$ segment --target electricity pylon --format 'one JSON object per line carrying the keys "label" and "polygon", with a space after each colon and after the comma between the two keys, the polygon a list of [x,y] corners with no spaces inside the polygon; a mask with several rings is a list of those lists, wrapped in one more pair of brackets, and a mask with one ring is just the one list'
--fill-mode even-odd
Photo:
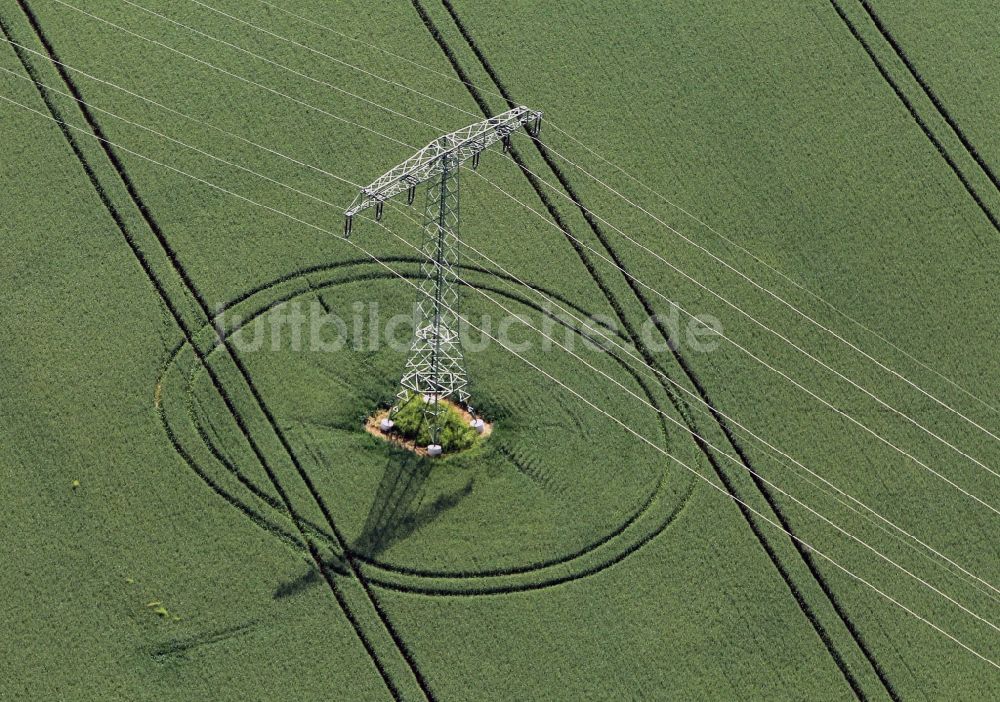
{"label": "electricity pylon", "polygon": [[381,219],[385,200],[406,191],[408,204],[413,204],[418,184],[427,183],[423,223],[424,238],[421,248],[425,260],[421,262],[422,279],[419,286],[417,327],[393,412],[411,393],[423,397],[425,415],[431,428],[432,444],[439,443],[440,400],[452,398],[475,414],[469,403],[468,380],[459,337],[457,268],[459,264],[459,175],[461,165],[471,158],[473,168],[477,168],[482,150],[502,141],[505,153],[509,149],[511,133],[528,124],[531,135],[537,137],[543,113],[520,106],[497,116],[440,137],[363,189],[345,212],[345,236],[350,236],[354,215],[374,206],[376,221]]}

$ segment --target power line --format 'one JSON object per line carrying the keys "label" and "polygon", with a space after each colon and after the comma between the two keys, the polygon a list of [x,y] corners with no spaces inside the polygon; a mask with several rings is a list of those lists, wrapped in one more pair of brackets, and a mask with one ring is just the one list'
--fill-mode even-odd
{"label": "power line", "polygon": [[[227,13],[198,0],[189,0],[214,13],[221,15],[285,42],[290,43],[343,66],[362,73],[383,82],[400,88],[446,107],[457,110],[478,119],[481,115],[458,107],[398,82],[384,77],[321,51],[253,24],[243,19]],[[281,8],[276,8],[289,14],[293,14]],[[435,131],[441,131],[441,128],[434,126]]]}
{"label": "power line", "polygon": [[[976,576],[946,556],[942,554],[821,476],[810,470],[795,459],[755,434],[735,419],[716,409],[719,414],[749,435],[773,451],[787,458],[804,470],[877,517],[928,550],[951,564],[970,577],[982,583],[994,591],[998,590],[983,579]],[[110,82],[104,80],[63,63],[56,61],[60,66],[117,89],[155,106],[249,144],[357,188],[362,186],[337,175],[279,152],[203,121],[197,119]],[[266,175],[220,158],[153,129],[126,119],[114,113],[96,106],[81,99],[54,89],[8,70],[0,68],[24,80],[35,83],[45,89],[71,98],[83,105],[150,132],[188,149],[195,151],[215,160],[292,190],[331,207],[337,207],[331,203],[276,181]],[[649,364],[599,329],[592,328],[650,371],[659,376],[707,407],[706,402],[679,383]],[[467,242],[462,241],[462,245],[473,250],[477,254],[516,280],[523,286],[530,288],[527,283],[518,278]],[[577,317],[549,297],[539,293],[545,299],[580,321]],[[41,53],[13,42],[9,43],[41,56]],[[839,502],[861,516],[854,508],[834,497]],[[405,209],[400,208],[404,217],[412,221],[416,221],[407,215]],[[513,198],[499,186],[489,181],[496,188]],[[806,478],[809,483],[822,490],[826,490]],[[532,209],[518,200],[526,209]]]}
{"label": "power line", "polygon": [[732,271],[755,287],[781,303],[812,324],[874,363],[880,368],[898,378],[938,404],[996,440],[1000,441],[1000,437],[959,411],[922,388],[882,362],[795,306],[784,298],[758,283],[744,273],[716,255],[700,244],[692,240],[637,203],[627,197],[602,180],[591,174],[566,157],[560,154],[546,144],[539,145],[579,169],[600,185],[681,238],[686,242],[702,251],[726,268]]}
{"label": "power line", "polygon": [[[557,340],[526,321],[492,296],[459,276],[457,280],[476,291],[522,323],[559,347],[592,370],[622,389],[628,394],[721,455],[819,518],[839,532],[862,545],[907,575],[952,603],[968,614],[1000,632],[1000,628],[963,605],[931,584],[911,572],[852,534],[842,528],[803,502],[741,462],[738,458],[720,448],[696,432],[654,405],[646,399],[586,360]],[[421,255],[427,257],[425,253],[405,239],[396,234],[381,222],[376,222],[396,238]]]}
{"label": "power line", "polygon": [[321,108],[312,105],[287,94],[225,69],[186,53],[157,40],[145,36],[81,9],[61,0],[51,0],[57,3],[127,34],[151,43],[193,61],[241,81],[259,88],[326,115],[345,124],[349,124],[398,144],[413,149],[413,146],[376,130],[360,125]]}
{"label": "power line", "polygon": [[[676,204],[617,165],[602,156],[571,134],[549,121],[548,126],[562,134],[666,204],[678,210],[698,224],[707,229],[728,244],[734,247],[835,313],[878,339],[921,367],[937,376],[953,387],[991,411],[1000,415],[1000,409],[996,408],[937,370],[914,356],[879,333],[835,306],[824,298],[759,257],[736,241],[719,231],[680,205]],[[597,179],[585,169],[549,147],[550,152],[580,170],[589,177]],[[859,353],[869,355],[859,348]],[[597,180],[604,186],[603,181]]]}
{"label": "power line", "polygon": [[[626,430],[724,495],[739,503],[762,519],[785,533],[791,538],[853,579],[861,583],[915,618],[932,628],[981,660],[998,669],[1000,664],[988,658],[943,629],[837,562],[740,499],[733,495],[650,440],[529,360],[456,312],[457,318],[486,336],[556,384],[573,394],[586,404]],[[49,115],[0,94],[0,99],[87,135],[141,159],[164,168],[248,203],[285,217],[320,232],[335,236],[334,232],[275,208],[246,197],[168,164],[158,161],[96,135],[87,130]],[[339,238],[345,243],[360,251],[376,263],[387,269],[401,280],[420,291],[418,286],[355,242],[348,239]]]}
{"label": "power line", "polygon": [[[973,499],[1000,515],[999,511],[961,487],[909,453],[900,449],[879,434],[860,422],[850,415],[834,406],[779,369],[764,361],[744,347],[719,331],[719,335],[737,348],[745,352],[752,358],[798,387],[838,414],[842,415],[854,424],[877,438],[884,443],[910,458],[937,477],[943,480]],[[53,0],[61,4],[127,33],[168,49],[178,54],[231,76],[307,107],[328,115],[342,122],[348,123],[413,149],[413,146],[394,138],[358,124],[298,99],[270,88],[218,67],[210,63],[175,49],[167,45],[121,27],[109,21],[75,7],[61,0]],[[816,362],[823,364],[779,333],[771,329],[751,316],[740,308],[712,291],[698,281],[674,267],[679,273],[707,290],[724,302],[749,318],[759,325],[809,356]],[[630,279],[641,285],[668,302],[675,305],[678,309],[686,314],[691,315],[678,304],[670,301],[663,294],[641,281],[621,266],[598,252],[588,245],[582,244],[605,261],[609,262]],[[945,441],[917,423],[906,415],[886,405],[943,442]],[[972,457],[962,453],[967,457],[992,473],[991,469]],[[608,224],[634,243],[641,246],[618,228]],[[955,450],[961,452],[961,450],[949,443],[947,444]],[[548,187],[555,189],[552,185],[543,180]],[[561,195],[568,198],[562,191],[555,190]],[[573,202],[583,209],[587,209],[581,204]],[[534,211],[547,222],[543,215]],[[539,177],[529,170],[527,171],[536,177]],[[664,262],[673,267],[673,266],[660,257]]]}
{"label": "power line", "polygon": [[[888,345],[925,369],[933,373],[964,394],[996,413],[1000,410],[986,402],[932,367],[921,361],[883,336],[841,310],[784,273],[767,263],[737,242],[718,231],[683,207],[673,202],[600,154],[549,119],[549,126],[559,132],[666,204],[678,210],[751,258],[836,313]],[[501,93],[464,80],[451,74],[440,71],[365,41],[356,38],[264,0],[257,0],[264,5],[341,37],[370,48],[426,71],[500,98],[505,99]],[[797,313],[808,318],[812,323],[831,334],[862,355],[983,431],[998,439],[994,434],[878,360],[865,351],[792,306]],[[651,213],[640,207],[606,183],[547,144],[546,149],[551,153],[583,173],[606,189],[669,229],[673,229]],[[421,96],[467,114],[475,114],[456,106],[442,101],[394,81],[388,81]],[[743,276],[744,274],[718,258],[722,264]],[[199,0],[190,0],[208,9],[217,11]],[[381,79],[385,79],[361,68],[353,67],[358,70]],[[227,13],[220,13],[245,24],[250,24]],[[714,258],[716,257],[699,245],[689,242]],[[283,37],[267,32],[285,41],[293,41]],[[335,61],[341,62],[333,57],[328,57]],[[783,304],[791,305],[782,299]]]}
{"label": "power line", "polygon": [[[657,253],[639,242],[611,223],[533,172],[528,171],[550,189],[601,221],[627,240],[718,299],[813,361],[873,399],[879,404],[912,424],[933,438],[995,476],[1000,477],[998,473],[984,463],[928,428],[904,412],[897,409],[854,380],[841,373],[782,334],[766,325],[737,305],[686,273]],[[756,287],[766,292],[812,323],[860,352],[858,348],[772,292],[747,276],[644,209],[638,208],[690,244],[700,249],[741,276]],[[128,4],[134,6],[202,36],[218,41],[272,64],[270,60],[149,10],[129,0],[122,0]],[[868,358],[912,385],[913,387],[999,441],[996,435],[885,366],[865,353]],[[257,30],[304,48],[310,48],[211,7],[200,0],[190,0],[201,6],[252,27]],[[639,207],[634,203],[615,191],[613,192],[634,207]],[[311,79],[298,71],[281,66],[287,70]],[[724,339],[730,340],[725,334],[720,334]],[[318,51],[320,55],[332,58]]]}
{"label": "power line", "polygon": [[[532,291],[545,302],[553,304],[589,332],[594,332],[658,377],[669,383],[708,409],[698,408],[706,416],[712,417],[712,409],[704,399],[646,361],[598,325],[591,325],[556,300],[533,287],[463,239],[461,245],[471,250],[483,260],[493,266],[525,288]],[[974,574],[882,515],[868,505],[852,496],[787,453],[756,434],[730,415],[716,409],[714,411],[773,452],[787,459],[803,470],[829,487],[832,491],[842,495],[910,539],[956,568],[971,579],[980,582],[995,593],[1000,593],[1000,589]],[[832,496],[838,503],[872,523],[889,536],[899,539],[869,517],[831,493],[831,490],[805,477],[799,476],[811,485]],[[945,567],[942,563],[921,552],[912,544],[902,542],[939,567]],[[418,224],[401,205],[397,207],[404,218]],[[994,600],[996,596],[971,583],[976,589]],[[778,458],[779,463],[790,469],[786,462]]]}
{"label": "power line", "polygon": [[[869,390],[835,369],[781,333],[771,328],[743,309],[684,271],[661,255],[627,234],[621,229],[564,192],[560,188],[534,173],[531,173],[544,185],[583,211],[591,215],[643,251],[666,265],[672,270],[705,291],[757,325],[807,357],[812,361],[853,386],[874,400],[880,405],[908,421],[925,433],[1000,479],[1000,474],[975,457],[969,454],[923,425],[919,422],[886,402]],[[973,423],[988,434],[999,440],[994,434]],[[727,336],[720,332],[719,336],[728,340]],[[955,412],[960,416],[964,418],[963,414]]]}
{"label": "power line", "polygon": [[67,92],[62,91],[34,80],[30,77],[0,66],[0,71],[34,84],[49,92],[64,96],[96,111],[152,134],[225,165],[235,168],[267,181],[292,192],[328,206],[336,208],[335,204],[310,193],[299,189],[261,173],[227,160],[158,131],[145,125],[132,121],[115,113],[92,104]]}
{"label": "power line", "polygon": [[[831,403],[735,341],[719,332],[719,336],[725,338],[734,346],[768,369],[784,378],[839,415],[843,417],[894,450],[911,460],[935,476],[996,514],[1000,514],[999,510],[954,482],[905,450],[894,444],[846,412],[836,407]],[[620,271],[627,277],[675,307],[680,312],[693,319],[698,318],[678,303],[671,300],[654,288],[640,280],[628,271],[588,244],[570,234],[536,210],[501,188],[484,176],[477,174],[482,178],[509,197],[536,214],[536,215],[571,239]]]}
{"label": "power line", "polygon": [[5,38],[11,45],[33,54],[67,70],[83,76],[88,79],[122,92],[167,112],[225,135],[331,178],[356,188],[361,186],[313,164],[305,162],[212,124],[203,120],[198,119],[110,81],[101,78],[49,56],[31,48]]}
{"label": "power line", "polygon": [[[346,90],[329,82],[314,77],[225,40],[189,26],[129,0],[120,0],[126,4],[210,40],[221,44],[271,65],[358,100],[393,115],[428,128],[434,131],[440,131],[439,127],[410,116]],[[294,42],[303,48],[310,48],[303,45]]]}

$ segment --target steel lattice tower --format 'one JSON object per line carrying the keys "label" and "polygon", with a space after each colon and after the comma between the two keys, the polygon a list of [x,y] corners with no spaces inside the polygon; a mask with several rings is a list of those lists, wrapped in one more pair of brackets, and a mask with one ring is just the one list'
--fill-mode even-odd
{"label": "steel lattice tower", "polygon": [[457,268],[459,264],[459,165],[451,158],[444,158],[439,172],[427,182],[422,252],[426,258],[421,264],[423,276],[418,303],[418,324],[398,397],[402,401],[411,392],[424,396],[432,407],[432,414],[436,415],[438,399],[453,397],[461,404],[466,404],[469,396],[467,389],[468,382],[459,336]]}
{"label": "steel lattice tower", "polygon": [[351,233],[353,216],[374,206],[376,221],[381,219],[385,201],[406,190],[408,205],[413,203],[417,184],[426,183],[426,193],[421,251],[425,258],[421,263],[422,278],[419,284],[418,317],[415,336],[401,381],[396,408],[413,393],[423,397],[434,444],[438,439],[440,400],[451,399],[463,405],[472,413],[459,331],[459,288],[458,284],[460,211],[459,204],[460,167],[471,158],[473,167],[477,167],[481,151],[500,141],[508,150],[511,134],[522,126],[531,123],[531,134],[537,136],[542,114],[522,106],[449,134],[443,135],[361,191],[345,214],[345,237]]}

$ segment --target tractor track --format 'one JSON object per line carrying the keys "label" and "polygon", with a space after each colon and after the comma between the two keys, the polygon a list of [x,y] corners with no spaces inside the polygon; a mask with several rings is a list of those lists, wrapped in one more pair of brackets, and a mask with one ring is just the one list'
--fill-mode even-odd
{"label": "tractor track", "polygon": [[[227,457],[212,438],[200,415],[189,408],[190,418],[200,438],[217,461],[257,498],[271,508],[287,514],[280,500],[245,475],[234,462]],[[307,278],[308,274],[354,265],[369,263],[367,259],[356,259],[343,262],[337,266],[319,265],[308,267],[280,277],[241,294],[222,307],[224,311],[254,295],[296,278],[302,278],[329,315],[330,310],[323,301],[321,293],[328,285],[315,285]],[[295,289],[242,316],[240,321],[227,330],[220,330],[221,334],[232,335],[266,312],[301,295],[303,289]],[[367,275],[358,275],[338,281],[337,284],[382,279],[392,274],[375,272]],[[318,535],[332,544],[336,542],[333,535],[307,519],[303,519],[303,523]],[[399,263],[419,263],[416,258],[392,257],[381,260]],[[232,503],[226,492],[206,479],[211,488]],[[184,347],[183,343],[171,353],[170,358],[174,359]],[[214,343],[206,352],[206,357],[210,355],[220,344]],[[174,437],[174,431],[163,417],[167,432]],[[501,290],[484,286],[479,287],[503,294]],[[403,273],[406,278],[416,279],[420,276]],[[189,384],[188,397],[194,397]],[[187,453],[182,451],[182,457],[189,461]],[[531,305],[527,300],[521,299],[522,304]],[[476,269],[482,272],[489,273],[486,269]],[[359,560],[369,562],[363,557],[359,556]],[[200,467],[196,472],[202,475]],[[233,505],[245,512],[239,505]]]}
{"label": "tractor track", "polygon": [[967,152],[974,160],[991,182],[996,190],[1000,193],[1000,181],[994,171],[981,155],[966,134],[957,121],[948,110],[937,94],[919,71],[902,46],[888,28],[877,13],[869,0],[858,0],[882,36],[900,59],[930,101],[958,138]]}
{"label": "tractor track", "polygon": [[[585,206],[567,178],[539,140],[533,139],[536,150],[580,212],[589,227],[616,266],[622,271],[629,287],[670,348],[672,355],[715,419],[716,423],[747,469],[756,489],[788,533],[794,534],[791,524],[766,484],[757,476],[747,453],[727,422],[718,411],[707,390],[668,332],[659,321],[652,306],[632,277],[625,273],[628,269],[600,226]],[[783,565],[754,516],[746,507],[737,502],[739,510],[805,616],[817,634],[855,696],[862,701],[868,698],[864,691],[790,574]],[[821,572],[809,550],[789,535],[790,542],[890,698],[897,702],[900,698],[894,686]],[[481,110],[489,117],[492,113],[487,103],[461,65],[455,54],[419,0],[410,0],[426,27]],[[517,103],[449,0],[440,1],[471,51],[508,105],[513,108]],[[736,497],[739,493],[709,446],[702,440],[685,401],[672,392],[666,382],[660,381],[676,409],[694,434],[692,438],[729,494]],[[665,374],[666,370],[645,347],[624,318],[621,305],[599,277],[593,264],[575,241],[566,237],[622,322],[635,346],[649,365]],[[534,177],[530,174],[518,153],[512,147],[511,154],[550,215],[564,233],[570,231]]]}
{"label": "tractor track", "polygon": [[[195,410],[189,410],[194,424],[201,439],[215,459],[219,461],[235,478],[242,485],[267,506],[289,516],[279,498],[267,492],[238,468],[235,464],[226,457],[211,439],[209,432],[202,422],[195,419]],[[336,540],[334,535],[312,520],[302,517],[301,522],[307,531],[311,532],[332,547],[336,547]],[[305,544],[296,539],[294,545],[305,549]],[[192,402],[196,402],[192,393],[189,398]],[[346,575],[346,572],[336,571],[341,575]],[[209,483],[210,487],[217,492],[216,488]],[[219,493],[227,500],[226,495]],[[165,420],[161,414],[161,422]]]}
{"label": "tractor track", "polygon": [[[193,471],[216,493],[251,520],[254,524],[288,544],[301,549],[306,550],[306,544],[291,533],[272,522],[227,490],[210,476],[190,455],[180,443],[175,433],[166,420],[162,405],[158,410],[158,414],[174,449],[188,466]],[[269,500],[262,497],[265,502],[272,504]],[[253,493],[253,489],[247,486]]]}
{"label": "tractor track", "polygon": [[[208,485],[210,489],[239,511],[258,527],[294,548],[306,551],[306,544],[296,536],[271,521],[227,490],[197,463],[182,445],[167,419],[164,403],[157,401],[155,407],[168,439],[175,451],[189,468]],[[282,509],[278,500],[269,494],[265,493],[247,479],[234,466],[233,473],[238,481],[257,497],[274,509]],[[187,344],[187,340],[181,340],[168,355],[167,360],[161,368],[160,379],[165,376],[171,364]],[[225,457],[216,456],[219,461]],[[0,29],[4,25],[0,19]]]}
{"label": "tractor track", "polygon": [[[12,47],[67,140],[102,202],[121,232],[141,267],[208,373],[214,387],[220,395],[280,497],[345,617],[357,635],[386,687],[395,700],[404,699],[402,692],[391,676],[315,545],[306,533],[298,513],[218,376],[196,344],[192,331],[137,243],[121,215],[100,183],[91,165],[66,126],[61,114],[40,82],[24,52]],[[58,56],[43,30],[37,17],[25,0],[16,1],[60,77],[78,103],[79,109],[141,216],[170,262],[171,268],[197,302],[206,320],[210,323],[212,316],[207,302],[188,275],[159,225],[149,210],[124,166],[108,142],[101,127],[83,100],[81,92],[63,67]],[[346,544],[318,492],[259,393],[244,365],[224,337],[222,342],[259,408],[321,511],[337,541],[352,576],[357,582],[425,698],[432,701],[435,697],[412,655],[346,548]],[[5,25],[2,30],[9,40],[13,39]]]}
{"label": "tractor track", "polygon": [[[620,525],[599,539],[568,554],[549,559],[543,559],[521,566],[464,572],[427,570],[397,566],[347,548],[358,562],[385,572],[397,575],[446,580],[483,579],[517,575],[570,562],[591,552],[615,539],[648,513],[663,485],[665,473],[659,476],[657,483],[641,505]],[[505,594],[548,587],[592,575],[623,560],[664,531],[673,521],[690,498],[693,486],[689,485],[684,497],[659,524],[623,552],[580,571],[545,583],[509,586],[474,586],[457,591],[454,587],[416,586],[402,585],[373,575],[368,577],[369,582],[383,588],[400,592],[432,595],[467,596]],[[356,274],[342,278],[315,284],[306,278],[307,274],[333,270],[351,265],[368,264],[368,260],[359,259],[333,264],[310,266],[282,276],[240,295],[224,305],[223,309],[231,309],[237,304],[290,280],[300,278],[306,281],[306,286],[288,291],[245,314],[240,314],[232,327],[224,330],[205,353],[207,358],[220,344],[219,338],[233,335],[246,325],[279,305],[305,294],[319,295],[327,288],[346,283],[385,279],[394,275],[380,271]],[[245,477],[214,443],[197,418],[190,417],[198,429],[199,437],[208,447],[214,458],[262,501],[284,514],[283,508],[269,495],[251,480]],[[599,343],[549,310],[529,299],[499,288],[477,282],[476,287],[508,297],[542,314],[549,316],[554,322],[594,343]],[[606,352],[637,382],[652,405],[659,408],[658,400],[646,382],[626,360],[606,349]],[[559,295],[534,285],[530,288],[553,297],[583,316],[589,316],[589,312]],[[465,265],[465,269],[500,278],[509,277],[489,269]],[[419,264],[419,260],[412,257],[393,257],[397,263]],[[176,436],[166,416],[160,413],[169,435]],[[666,418],[661,415],[658,420],[666,437],[668,433]],[[244,512],[225,492],[219,495]],[[182,343],[173,353],[172,359],[177,357],[186,345]],[[418,273],[400,272],[407,278],[418,278]],[[189,460],[189,456],[175,440],[175,448],[181,448],[182,456]],[[305,522],[324,536],[328,536],[315,525]],[[199,467],[196,471],[200,477],[208,472]],[[614,332],[623,341],[629,340],[620,332]]]}
{"label": "tractor track", "polygon": [[[377,578],[366,578],[352,561],[369,562],[352,552],[342,540],[326,508],[277,424],[264,403],[245,368],[223,336],[218,340],[224,346],[243,377],[260,408],[311,492],[330,523],[332,533],[326,534],[321,528],[297,515],[289,502],[286,506],[287,514],[295,521],[304,542],[293,534],[273,524],[219,486],[214,486],[211,478],[202,472],[168,429],[170,440],[184,461],[216,491],[262,528],[289,544],[308,550],[327,581],[345,615],[351,623],[394,697],[400,699],[398,690],[387,676],[378,658],[349,608],[338,593],[338,589],[327,570],[328,562],[320,556],[306,535],[306,531],[313,531],[333,540],[342,549],[351,572],[365,591],[387,630],[407,662],[428,699],[434,699],[410,655],[368,586],[372,584],[389,589],[401,589],[391,583],[380,582]],[[56,117],[63,134],[103,204],[115,222],[146,275],[194,351],[232,415],[283,499],[287,501],[287,495],[269,468],[263,455],[255,445],[249,431],[219,380],[211,368],[206,354],[199,350],[195,341],[198,331],[189,329],[174,302],[137,244],[119,212],[97,178],[88,160],[63,122],[59,112],[43,88],[38,87],[39,93],[51,113]],[[910,103],[835,0],[829,0],[854,37],[862,46],[883,77],[937,150],[999,233],[1000,224],[935,136]],[[185,272],[172,249],[139,195],[130,177],[112,149],[105,142],[100,143],[133,201],[168,256],[175,271],[189,290],[208,319],[212,319],[206,302]],[[752,517],[741,507],[743,514],[755,535],[790,589],[803,612],[813,625],[858,698],[863,700],[866,696],[859,688],[813,614],[774,553]],[[866,0],[860,0],[880,31],[903,61],[970,154],[998,189],[996,176],[964,135],[957,123],[951,118],[933,92],[912,66],[908,59],[883,27]],[[818,571],[808,550],[792,540],[810,571],[873,668],[891,698],[900,699],[883,671],[838,603],[837,598]],[[748,456],[712,403],[706,390],[666,330],[657,325],[675,359],[708,406],[726,437],[746,466],[751,467]],[[632,327],[625,319],[624,310],[579,245],[571,241],[573,247],[627,330],[626,338],[641,352],[645,361],[659,368],[660,364],[644,346]],[[589,214],[569,182],[542,145],[535,141],[536,148],[561,185],[579,208],[588,225],[616,264],[627,270],[596,221]],[[448,0],[441,1],[488,74],[509,104],[516,105]],[[529,173],[522,158],[512,148],[512,156],[559,228],[565,233],[571,231],[535,178]],[[411,0],[426,27],[444,51],[461,79],[468,85],[470,81],[447,44],[417,0]],[[58,59],[26,1],[17,0],[49,56],[54,60]],[[730,494],[736,495],[734,487],[704,442],[695,438],[697,444]],[[778,518],[784,528],[791,532],[790,527],[766,486],[754,478],[755,484]],[[662,386],[677,410],[696,432],[689,409],[683,399],[676,396],[668,386]],[[625,277],[644,310],[652,316],[652,307],[630,277]],[[93,117],[82,104],[81,109],[91,129],[102,138],[104,134]],[[20,61],[32,80],[39,82],[33,69],[25,56],[14,47]],[[70,78],[60,68],[58,64],[53,64],[73,94],[79,98],[78,91]],[[487,117],[491,114],[488,107],[471,84],[468,88]],[[282,508],[276,499],[261,490],[257,496],[272,507]],[[615,360],[637,379],[634,369],[616,356]],[[252,290],[229,302],[228,307],[253,294]],[[0,28],[8,39],[13,39],[1,17]],[[645,384],[639,381],[648,397],[653,398]],[[286,280],[304,274],[297,272],[287,276]],[[574,574],[566,580],[582,577],[586,574]],[[434,593],[429,589],[427,594],[456,594],[448,592]],[[496,594],[510,590],[497,589]],[[281,281],[272,281],[269,286]],[[492,275],[500,275],[489,270]],[[414,590],[404,589],[408,593]]]}
{"label": "tractor track", "polygon": [[[1000,235],[1000,221],[969,180],[951,155],[908,97],[855,25],[847,15],[837,0],[829,0],[835,12],[868,57],[886,83],[905,108],[922,132],[949,167],[986,217],[996,232]],[[996,184],[996,177],[964,136],[957,124],[943,111],[943,105],[938,110],[952,128],[970,154],[984,170],[989,178]],[[933,92],[912,68],[908,58],[903,58],[904,54],[896,53],[914,74],[915,78],[936,106],[940,103]],[[876,22],[876,26],[882,31],[881,22]],[[869,14],[873,20],[876,16],[873,11]],[[889,45],[896,44],[893,39]]]}
{"label": "tractor track", "polygon": [[[396,566],[354,551],[353,555],[359,561],[391,573],[429,578],[482,578],[514,575],[567,562],[579,557],[617,537],[647,512],[657,494],[655,489],[648,496],[642,506],[621,525],[601,539],[562,557],[538,561],[515,568],[483,570],[465,573],[426,570]],[[369,263],[369,259],[349,259],[334,266],[319,264],[296,270],[243,292],[223,305],[219,311],[225,311],[263,291],[297,278],[305,279],[309,291],[314,292],[326,309],[320,293],[327,285],[315,285],[308,279],[307,275],[339,267]],[[248,489],[269,506],[283,511],[274,498],[249,479],[221,452],[198,419],[191,417],[201,438],[216,459]],[[475,287],[509,297],[540,313],[545,314],[562,326],[584,336],[591,343],[600,344],[599,340],[590,338],[549,311],[526,298],[520,298],[502,289],[480,284]],[[243,316],[242,322],[228,330],[227,334],[232,335],[248,322],[272,308],[301,295],[304,290],[296,289]],[[650,403],[661,410],[659,403],[650,391],[646,382],[625,360],[610,351],[605,351],[639,384]],[[574,310],[578,315],[589,317],[590,313],[556,292],[532,284],[532,289]],[[472,264],[463,264],[463,269],[488,275],[513,284],[522,285],[514,276]],[[377,272],[367,275],[356,275],[339,283],[384,278],[386,274]],[[391,256],[381,259],[386,262],[399,263],[420,263],[418,259],[405,256]],[[403,592],[414,592],[381,580],[369,578],[373,584]],[[323,537],[330,539],[330,535],[308,520],[304,520],[307,526]],[[502,594],[503,588],[495,588],[488,591],[470,591],[469,594]],[[239,509],[246,511],[224,493],[218,491],[210,482],[210,487]],[[614,332],[621,342],[629,342],[629,338],[619,332]],[[660,534],[668,525],[668,521],[655,530],[654,536]],[[597,573],[612,562],[608,562],[585,575]],[[665,418],[659,417],[666,436]],[[419,276],[402,273],[406,277],[415,278]],[[424,590],[429,593],[442,591]],[[172,355],[180,351],[179,346]]]}

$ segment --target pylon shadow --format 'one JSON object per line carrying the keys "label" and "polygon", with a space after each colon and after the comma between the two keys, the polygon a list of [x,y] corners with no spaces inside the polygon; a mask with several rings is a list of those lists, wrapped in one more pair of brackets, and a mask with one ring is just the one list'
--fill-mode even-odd
{"label": "pylon shadow", "polygon": [[[455,506],[472,492],[474,481],[471,477],[459,488],[432,495],[428,489],[428,479],[437,460],[416,454],[393,446],[361,532],[350,548],[355,553],[367,558],[375,558],[391,546],[405,539]],[[320,574],[313,563],[307,572],[289,582],[281,583],[273,595],[274,599],[281,599],[298,594],[322,581]],[[344,575],[348,569],[340,556],[323,561],[336,575]]]}
{"label": "pylon shadow", "polygon": [[403,540],[456,505],[473,490],[473,478],[469,479],[462,487],[447,493],[438,494],[429,500],[427,480],[436,461],[405,450],[393,448],[361,533],[353,545],[354,551],[369,558],[375,557],[393,545]]}
{"label": "pylon shadow", "polygon": [[[294,596],[323,581],[323,576],[313,560],[309,560],[306,572],[290,580],[281,582],[272,594],[273,599],[278,600]],[[327,571],[337,576],[345,576],[350,572],[342,556],[331,555],[324,558],[322,562]]]}

